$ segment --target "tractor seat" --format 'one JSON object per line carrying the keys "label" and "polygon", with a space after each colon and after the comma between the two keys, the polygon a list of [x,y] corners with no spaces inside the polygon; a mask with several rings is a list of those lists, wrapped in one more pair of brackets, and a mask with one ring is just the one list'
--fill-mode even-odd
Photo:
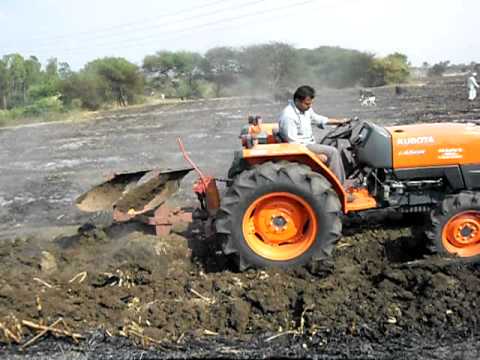
{"label": "tractor seat", "polygon": [[288,142],[284,139],[283,139],[279,131],[277,123],[268,123],[257,126],[245,125],[241,131],[240,137],[243,147],[250,148],[254,146],[254,143],[263,144],[271,144]]}
{"label": "tractor seat", "polygon": [[272,135],[276,142],[278,143],[282,143],[289,142],[285,139],[284,139],[280,131],[277,126],[277,128],[272,128]]}

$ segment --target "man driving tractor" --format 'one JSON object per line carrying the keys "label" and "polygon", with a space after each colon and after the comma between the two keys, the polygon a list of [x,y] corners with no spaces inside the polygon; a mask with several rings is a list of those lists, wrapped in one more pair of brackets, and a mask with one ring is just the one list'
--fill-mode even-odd
{"label": "man driving tractor", "polygon": [[306,145],[308,149],[318,155],[322,162],[325,162],[343,185],[345,181],[345,172],[339,152],[335,147],[316,143],[312,131],[312,122],[322,129],[327,125],[341,125],[349,122],[349,119],[338,119],[328,118],[318,114],[312,109],[312,105],[315,95],[315,90],[307,85],[299,87],[294,93],[293,98],[283,110],[279,117],[279,131],[282,138],[289,143],[293,143]]}

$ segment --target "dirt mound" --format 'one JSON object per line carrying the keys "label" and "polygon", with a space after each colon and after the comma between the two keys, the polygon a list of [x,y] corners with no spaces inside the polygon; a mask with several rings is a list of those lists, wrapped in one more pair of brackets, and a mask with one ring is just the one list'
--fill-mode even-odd
{"label": "dirt mound", "polygon": [[420,240],[413,237],[407,225],[389,215],[378,218],[363,218],[350,221],[338,246],[333,263],[322,263],[286,270],[252,270],[242,273],[232,272],[226,259],[216,251],[215,241],[204,237],[199,223],[191,224],[185,232],[161,238],[148,234],[148,229],[135,224],[117,225],[104,230],[86,226],[80,229],[78,234],[49,241],[34,238],[20,239],[2,243],[0,250],[0,294],[1,322],[10,318],[52,321],[62,316],[73,329],[84,332],[100,328],[113,335],[125,335],[134,324],[153,339],[179,342],[192,336],[233,336],[239,339],[248,339],[259,334],[275,335],[281,333],[308,335],[338,333],[379,341],[407,333],[441,337],[448,333],[470,333],[480,319],[477,306],[480,289],[480,266],[465,265],[426,256]]}

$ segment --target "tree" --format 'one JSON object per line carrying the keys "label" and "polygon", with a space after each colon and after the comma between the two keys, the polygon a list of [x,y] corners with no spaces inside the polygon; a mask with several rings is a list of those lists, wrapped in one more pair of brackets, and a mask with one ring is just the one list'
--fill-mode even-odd
{"label": "tree", "polygon": [[160,51],[153,55],[149,55],[144,58],[142,67],[144,72],[146,76],[147,82],[155,88],[160,89],[171,85],[171,76],[175,68],[175,53],[168,51]]}
{"label": "tree", "polygon": [[388,84],[403,83],[407,81],[410,75],[410,65],[408,61],[408,57],[405,55],[397,52],[386,57],[383,60],[385,68],[385,82]]}
{"label": "tree", "polygon": [[382,86],[388,84],[403,83],[407,81],[410,75],[410,65],[406,55],[398,53],[394,53],[384,58],[378,58],[374,59],[369,68],[366,80],[364,85],[372,87],[377,86]]}
{"label": "tree", "polygon": [[443,76],[443,75],[446,71],[447,70],[449,65],[450,65],[450,61],[443,61],[433,65],[429,70],[428,73],[429,76]]}
{"label": "tree", "polygon": [[364,83],[368,75],[368,70],[372,63],[374,58],[373,54],[361,52],[356,50],[345,49],[338,47],[323,46],[313,50],[302,49],[301,54],[304,60],[306,68],[311,70],[306,73],[307,78],[315,79],[323,86],[328,86],[338,88],[342,88],[356,85],[360,83]]}
{"label": "tree", "polygon": [[98,74],[104,78],[110,86],[111,90],[116,98],[118,103],[124,106],[135,101],[135,96],[143,93],[143,86],[144,82],[143,75],[139,70],[139,67],[123,58],[105,58],[104,61],[99,63]]}
{"label": "tree", "polygon": [[36,56],[32,56],[24,62],[25,71],[25,75],[23,91],[24,99],[24,103],[27,103],[27,93],[30,87],[35,84],[41,81],[42,74],[41,71],[41,64]]}
{"label": "tree", "polygon": [[297,80],[300,72],[299,59],[297,52],[291,45],[279,42],[272,42],[274,43],[259,45],[254,45],[244,48],[240,55],[241,73],[251,81],[252,87],[262,90],[266,90],[273,93],[282,88],[290,87],[292,83]]}
{"label": "tree", "polygon": [[77,73],[73,72],[66,78],[60,81],[60,90],[61,94],[60,98],[62,102],[66,107],[70,107],[75,100],[79,101],[81,107],[91,110],[96,110],[100,108],[102,104],[108,101],[112,101],[110,96],[107,100],[106,96],[109,92],[108,84],[97,74],[93,71],[86,71],[83,69]]}
{"label": "tree", "polygon": [[47,60],[47,64],[45,70],[46,75],[47,79],[57,79],[58,77],[58,60],[55,58],[51,58]]}
{"label": "tree", "polygon": [[[58,72],[57,58],[52,58],[48,60],[44,71],[41,71],[41,65],[36,58],[32,57],[30,59],[25,61],[25,67],[27,70],[26,87],[25,102],[23,103],[27,104],[27,97],[30,103],[45,98],[59,95],[60,79]],[[28,75],[31,73],[31,80]],[[31,65],[29,62],[31,60]]]}
{"label": "tree", "polygon": [[[44,97],[48,97],[58,93],[58,84],[48,77],[53,76],[51,71],[52,67],[47,64],[47,71],[42,71],[42,66],[38,59],[34,55],[25,60],[20,54],[10,54],[3,57],[0,71],[1,75],[0,83],[1,103],[3,109],[30,105],[32,102]],[[55,66],[53,73],[57,72]]]}
{"label": "tree", "polygon": [[223,89],[233,84],[237,81],[240,71],[240,66],[238,58],[238,52],[232,48],[226,47],[217,47],[207,51],[204,57],[203,69],[205,74],[206,79],[214,83],[215,87],[215,93],[216,97],[220,96]]}
{"label": "tree", "polygon": [[178,81],[176,84],[183,85],[177,87],[178,95],[182,97],[197,97],[201,95],[200,93],[198,80],[203,79],[204,75],[202,69],[203,58],[200,54],[193,52],[182,51],[175,53],[174,60],[175,67],[173,72]]}
{"label": "tree", "polygon": [[73,73],[71,69],[69,64],[65,62],[60,62],[58,68],[58,75],[60,80],[62,80],[68,78]]}
{"label": "tree", "polygon": [[385,77],[385,66],[384,62],[380,59],[374,59],[370,65],[368,69],[367,76],[363,84],[365,86],[369,87],[373,87],[382,86],[386,84]]}
{"label": "tree", "polygon": [[198,80],[204,79],[203,68],[203,58],[200,54],[193,52],[181,51],[177,52],[161,51],[153,55],[145,57],[143,64],[143,68],[148,82],[154,87],[160,89],[169,87],[174,88],[177,96],[185,97],[198,96],[200,95]]}
{"label": "tree", "polygon": [[0,60],[0,100],[1,100],[0,104],[2,109],[6,110],[7,108],[8,85],[7,72],[7,68],[5,63],[1,58]]}
{"label": "tree", "polygon": [[95,60],[87,64],[78,74],[66,72],[63,74],[67,77],[61,82],[62,101],[67,105],[71,103],[73,99],[78,98],[82,101],[82,106],[93,110],[99,108],[101,104],[114,101],[123,106],[135,102],[135,97],[143,93],[143,75],[137,66],[129,62],[123,58],[109,57]]}
{"label": "tree", "polygon": [[25,62],[23,57],[19,54],[10,54],[3,57],[6,68],[6,75],[7,87],[6,96],[7,98],[6,103],[7,107],[10,107],[24,104],[25,80],[26,73],[25,66]]}

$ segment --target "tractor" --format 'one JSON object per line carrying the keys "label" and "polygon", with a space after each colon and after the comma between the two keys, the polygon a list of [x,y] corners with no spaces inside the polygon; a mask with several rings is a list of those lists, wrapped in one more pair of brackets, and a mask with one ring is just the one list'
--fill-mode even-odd
{"label": "tractor", "polygon": [[305,264],[312,259],[321,260],[329,257],[342,234],[342,215],[374,209],[394,209],[411,217],[426,215],[427,222],[425,231],[428,248],[439,254],[457,257],[461,260],[471,262],[480,260],[480,160],[477,146],[480,142],[480,126],[472,123],[445,123],[406,125],[384,127],[357,118],[328,132],[320,142],[339,148],[347,177],[353,185],[346,189],[323,162],[303,145],[287,143],[282,140],[276,124],[263,124],[252,133],[245,128],[241,136],[242,150],[236,152],[229,173],[229,181],[226,193],[220,201],[213,177],[200,177],[195,188],[202,207],[213,224],[224,253],[234,258],[242,270],[248,267],[287,267]]}
{"label": "tractor", "polygon": [[[412,217],[428,214],[425,232],[428,248],[437,253],[467,262],[480,261],[480,157],[478,149],[480,142],[480,126],[473,123],[442,123],[403,125],[384,127],[356,118],[327,133],[319,142],[339,148],[350,186],[346,189],[320,158],[303,145],[288,143],[283,140],[275,123],[266,123],[245,127],[240,134],[242,149],[234,153],[234,160],[229,170],[225,195],[220,197],[216,178],[205,175],[190,158],[179,139],[180,148],[191,167],[170,172],[142,173],[131,179],[124,174],[111,180],[109,186],[121,183],[124,190],[117,190],[117,200],[110,196],[108,206],[113,207],[116,220],[123,221],[149,211],[157,215],[146,219],[149,223],[160,227],[169,225],[167,214],[162,206],[158,207],[171,192],[165,192],[165,187],[175,190],[181,178],[193,168],[200,174],[193,188],[200,202],[199,211],[209,233],[219,242],[224,254],[234,259],[240,269],[272,267],[286,268],[328,258],[332,253],[342,233],[342,219],[344,215],[375,209],[392,209]],[[128,200],[132,191],[142,194],[133,198],[144,199],[140,206],[131,208]],[[77,205],[97,203],[87,194],[81,197]],[[167,186],[171,177],[176,186]],[[96,189],[95,196],[107,193]]]}

